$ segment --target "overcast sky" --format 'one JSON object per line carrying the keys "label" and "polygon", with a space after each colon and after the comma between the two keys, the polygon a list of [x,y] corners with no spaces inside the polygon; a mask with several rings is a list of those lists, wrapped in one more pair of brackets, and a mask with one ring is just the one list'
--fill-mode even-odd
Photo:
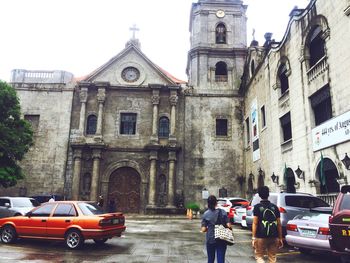
{"label": "overcast sky", "polygon": [[[125,47],[125,43],[131,38],[132,34],[129,28],[135,24],[141,30],[135,34],[141,43],[141,49],[150,60],[176,77],[187,81],[185,72],[189,47],[189,16],[191,4],[197,0],[44,0],[0,0],[0,30],[1,34],[0,51],[0,78],[9,82],[12,69],[45,70],[65,70],[71,72],[77,77],[87,75],[116,55]],[[310,0],[243,0],[247,4],[248,30],[247,34],[248,46],[252,38],[252,29],[255,28],[255,37],[262,45],[264,41],[263,36],[265,32],[272,32],[275,40],[281,40],[285,31],[289,18],[289,14],[293,7],[305,8]]]}

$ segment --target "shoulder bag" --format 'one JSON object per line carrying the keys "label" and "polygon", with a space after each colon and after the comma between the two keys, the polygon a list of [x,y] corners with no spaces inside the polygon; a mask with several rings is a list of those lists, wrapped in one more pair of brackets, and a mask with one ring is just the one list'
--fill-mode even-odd
{"label": "shoulder bag", "polygon": [[222,214],[221,209],[219,209],[218,218],[215,224],[214,235],[215,239],[218,240],[218,239],[221,240],[226,241],[227,245],[232,245],[235,243],[234,238],[233,231],[230,229],[226,227],[225,222],[223,225],[222,218]]}

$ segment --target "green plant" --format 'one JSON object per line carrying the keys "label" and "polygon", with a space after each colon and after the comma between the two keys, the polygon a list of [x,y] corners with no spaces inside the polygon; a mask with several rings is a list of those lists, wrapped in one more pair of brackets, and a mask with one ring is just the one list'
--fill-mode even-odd
{"label": "green plant", "polygon": [[190,209],[197,212],[198,211],[200,210],[200,207],[197,203],[193,202],[189,202],[191,203],[187,203],[185,207],[188,209]]}

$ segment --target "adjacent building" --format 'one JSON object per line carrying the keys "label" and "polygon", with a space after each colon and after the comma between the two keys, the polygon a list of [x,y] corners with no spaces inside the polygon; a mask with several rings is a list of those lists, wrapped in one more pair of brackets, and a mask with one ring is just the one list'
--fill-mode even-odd
{"label": "adjacent building", "polygon": [[147,213],[176,213],[188,202],[199,202],[203,208],[208,194],[250,197],[260,185],[268,185],[273,191],[308,192],[322,196],[331,202],[342,184],[346,183],[350,167],[347,149],[350,145],[350,107],[346,101],[350,96],[347,86],[349,81],[349,37],[346,33],[350,28],[350,2],[346,0],[312,0],[305,9],[293,8],[283,40],[276,42],[268,32],[262,47],[255,39],[247,48],[246,7],[241,0],[200,0],[192,4],[190,19],[191,46],[188,53],[187,82],[179,80],[154,63],[142,52],[139,40],[133,37],[121,52],[90,74],[79,79],[64,71],[39,71],[13,70],[11,83],[16,89],[20,98],[24,118],[31,122],[35,133],[35,143],[23,162],[27,177],[12,189],[2,189],[5,193],[17,195],[31,195],[43,193],[56,193],[72,199],[95,200],[102,194],[107,202],[114,199],[119,209],[126,212]]}

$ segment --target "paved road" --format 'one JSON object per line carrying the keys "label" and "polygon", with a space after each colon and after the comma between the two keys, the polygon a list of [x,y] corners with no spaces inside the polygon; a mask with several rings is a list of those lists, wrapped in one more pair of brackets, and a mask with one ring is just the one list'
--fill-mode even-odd
{"label": "paved road", "polygon": [[[127,230],[121,238],[115,238],[110,240],[105,244],[101,246],[95,245],[93,241],[86,241],[84,245],[80,250],[72,251],[66,248],[62,242],[58,242],[31,240],[18,240],[15,244],[9,245],[0,244],[0,262],[8,263],[19,262],[37,263],[86,262],[153,263],[206,263],[206,252],[204,246],[204,234],[200,232],[200,219],[189,220],[184,218],[155,218],[130,216],[126,218],[127,224]],[[251,235],[249,230],[242,229],[235,225],[235,230],[236,244],[228,248],[227,252],[226,263],[251,263],[255,262],[250,244]],[[278,261],[285,263],[292,262],[309,263],[313,262],[324,263],[334,263],[340,261],[328,253],[316,254],[308,256],[302,255],[297,251],[290,248],[285,248],[280,251]]]}

